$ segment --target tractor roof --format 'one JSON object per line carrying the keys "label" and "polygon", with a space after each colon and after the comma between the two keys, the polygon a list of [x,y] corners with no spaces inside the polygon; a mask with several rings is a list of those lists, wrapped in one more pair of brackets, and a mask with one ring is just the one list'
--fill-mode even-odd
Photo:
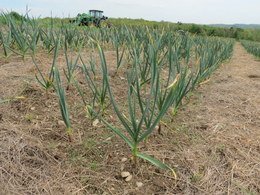
{"label": "tractor roof", "polygon": [[89,12],[99,12],[103,13],[103,11],[99,10],[89,10]]}

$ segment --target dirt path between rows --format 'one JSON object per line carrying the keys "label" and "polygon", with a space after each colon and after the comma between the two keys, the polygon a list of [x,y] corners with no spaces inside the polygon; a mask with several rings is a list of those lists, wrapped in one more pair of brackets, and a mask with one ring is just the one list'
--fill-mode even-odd
{"label": "dirt path between rows", "polygon": [[176,120],[181,120],[183,124],[187,123],[187,127],[194,136],[192,143],[184,148],[180,156],[184,156],[182,159],[187,161],[187,166],[191,167],[193,174],[192,178],[199,187],[209,194],[245,194],[251,192],[256,194],[260,194],[260,61],[257,61],[252,55],[248,54],[242,46],[238,42],[235,46],[233,55],[230,61],[222,66],[214,73],[209,82],[201,87],[198,91],[190,105],[188,105],[186,110],[181,113]]}
{"label": "dirt path between rows", "polygon": [[[100,137],[93,128],[85,131],[84,127],[88,127],[85,122],[85,117],[73,120],[75,129],[79,128],[79,135],[84,135],[87,141],[78,140],[78,143],[69,144],[62,136],[64,128],[56,125],[60,115],[56,100],[44,99],[44,94],[36,87],[33,71],[33,65],[30,59],[24,61],[12,59],[8,63],[0,61],[0,99],[16,96],[23,92],[29,97],[24,101],[15,101],[9,104],[0,104],[0,194],[140,194],[260,194],[260,63],[237,42],[231,60],[222,65],[212,76],[210,80],[198,88],[193,94],[189,103],[180,110],[172,123],[168,123],[164,129],[162,136],[155,135],[154,139],[149,140],[148,152],[160,159],[164,159],[175,167],[178,177],[177,183],[168,173],[161,172],[149,165],[140,166],[138,171],[134,172],[132,181],[128,184],[120,178],[120,171],[118,167],[122,166],[121,157],[129,152],[125,144],[114,137],[107,139],[107,128],[99,129]],[[136,181],[142,181],[143,187],[137,188]],[[127,161],[126,168],[131,163]]]}

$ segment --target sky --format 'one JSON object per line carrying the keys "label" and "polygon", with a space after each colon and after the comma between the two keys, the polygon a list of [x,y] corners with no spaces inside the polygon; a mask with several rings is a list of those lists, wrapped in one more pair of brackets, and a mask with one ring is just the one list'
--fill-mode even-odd
{"label": "sky", "polygon": [[233,24],[237,23],[252,24],[260,24],[260,0],[159,0],[82,0],[0,0],[0,10],[5,11],[16,11],[20,13],[25,13],[27,4],[30,10],[29,15],[36,17],[44,17],[48,16],[59,17],[74,17],[79,13],[88,12],[89,9],[94,9],[103,10],[105,16],[116,18],[118,17],[125,18],[140,18],[157,21],[163,21],[204,24]]}

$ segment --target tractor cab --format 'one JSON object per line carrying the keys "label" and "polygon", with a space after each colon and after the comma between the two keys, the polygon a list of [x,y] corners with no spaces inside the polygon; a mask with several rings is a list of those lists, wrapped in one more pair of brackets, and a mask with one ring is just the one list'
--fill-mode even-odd
{"label": "tractor cab", "polygon": [[103,16],[103,11],[97,10],[89,10],[89,14],[91,17],[98,18],[102,18]]}

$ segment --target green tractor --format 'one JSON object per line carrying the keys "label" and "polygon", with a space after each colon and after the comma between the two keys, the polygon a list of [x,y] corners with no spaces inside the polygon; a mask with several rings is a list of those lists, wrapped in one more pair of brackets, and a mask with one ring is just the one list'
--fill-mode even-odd
{"label": "green tractor", "polygon": [[[76,18],[75,19],[70,21],[72,23],[76,24],[80,26],[89,26],[93,25],[97,27],[101,27],[101,22],[104,21],[105,21],[109,18],[104,16],[103,15],[103,11],[97,10],[89,10],[89,14],[86,13],[78,14]],[[109,26],[109,24],[106,25]]]}

